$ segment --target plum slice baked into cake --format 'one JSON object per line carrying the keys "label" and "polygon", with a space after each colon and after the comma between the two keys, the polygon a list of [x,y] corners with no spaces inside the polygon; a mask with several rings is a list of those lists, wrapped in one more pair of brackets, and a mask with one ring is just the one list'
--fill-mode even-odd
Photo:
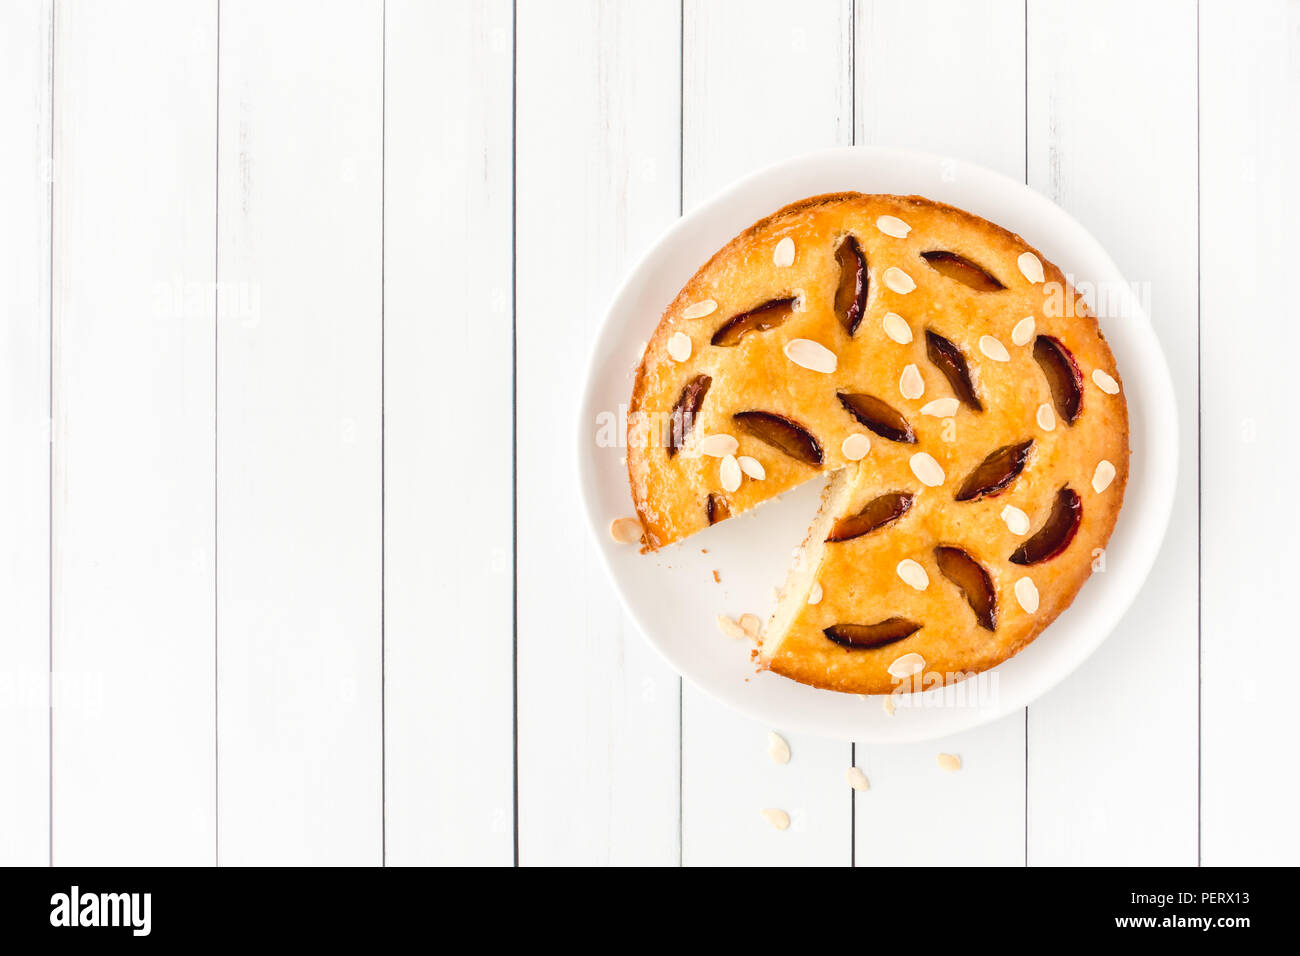
{"label": "plum slice baked into cake", "polygon": [[919,197],[843,193],[810,198],[785,207],[739,234],[696,273],[664,313],[637,371],[629,418],[629,477],[647,551],[662,548],[821,475],[827,482],[823,502],[762,636],[759,665],[806,684],[847,692],[888,693],[904,679],[915,689],[991,668],[1019,651],[1071,603],[1107,542],[1123,499],[1129,460],[1126,404],[1114,360],[1095,319],[1062,274],[1017,236],[974,215]]}

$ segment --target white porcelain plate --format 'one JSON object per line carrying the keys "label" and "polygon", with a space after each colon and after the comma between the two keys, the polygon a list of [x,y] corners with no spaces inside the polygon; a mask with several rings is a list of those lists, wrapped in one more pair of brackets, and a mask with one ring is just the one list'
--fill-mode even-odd
{"label": "white porcelain plate", "polygon": [[[940,156],[874,148],[844,148],[813,153],[766,169],[729,188],[679,220],[635,267],[615,296],[594,347],[579,413],[578,460],[581,489],[592,533],[624,604],[644,635],[686,679],[724,702],[773,726],[863,742],[914,741],[958,732],[1026,705],[1072,672],[1110,633],[1139,591],[1155,558],[1169,518],[1175,486],[1178,455],[1174,392],[1164,356],[1142,307],[1114,263],[1082,226],[1052,202],[1018,182],[977,166]],[[819,690],[767,673],[756,673],[748,641],[726,638],[714,624],[718,614],[755,613],[766,622],[791,559],[818,507],[821,480],[655,554],[641,555],[635,545],[617,545],[608,532],[612,518],[634,515],[624,461],[624,417],[641,348],[677,291],[715,251],[750,224],[788,203],[811,195],[847,190],[875,193],[918,194],[966,209],[1022,235],[1067,273],[1096,310],[1124,380],[1130,410],[1132,458],[1126,500],[1100,572],[1094,574],[1071,606],[1027,650],[978,679],[965,694],[943,689],[899,698],[895,716],[887,716],[879,699]]]}

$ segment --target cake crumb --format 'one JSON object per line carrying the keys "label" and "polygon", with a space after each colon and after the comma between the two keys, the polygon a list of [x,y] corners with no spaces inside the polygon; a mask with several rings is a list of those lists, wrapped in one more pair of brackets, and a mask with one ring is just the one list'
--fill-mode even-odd
{"label": "cake crumb", "polygon": [[713,580],[714,578],[715,583],[720,583],[720,578],[719,571],[715,568],[712,572]]}

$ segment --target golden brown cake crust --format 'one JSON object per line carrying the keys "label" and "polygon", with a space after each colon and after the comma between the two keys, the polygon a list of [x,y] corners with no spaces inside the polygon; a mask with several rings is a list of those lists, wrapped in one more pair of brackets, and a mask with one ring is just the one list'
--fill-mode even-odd
{"label": "golden brown cake crust", "polygon": [[[1059,270],[1013,233],[959,209],[918,197],[838,193],[794,202],[745,230],[708,260],[667,308],[637,370],[630,410],[628,467],[632,493],[650,551],[708,527],[712,494],[714,520],[734,516],[800,483],[847,468],[849,477],[837,506],[848,516],[888,492],[911,495],[911,506],[899,519],[868,534],[811,548],[816,571],[787,585],[787,619],[766,634],[760,661],[778,673],[815,686],[860,693],[886,693],[898,684],[888,667],[904,653],[923,657],[926,679],[950,681],[992,667],[1020,650],[1070,604],[1102,553],[1122,503],[1129,465],[1127,410],[1118,370],[1095,320]],[[1046,524],[1064,487],[1077,493],[1081,512],[1076,532],[1061,553],[1028,565],[1009,559]],[[995,595],[995,628],[982,627],[972,604],[938,565],[938,546],[963,550],[986,571]],[[819,466],[799,460],[748,431],[733,415],[754,410],[789,419],[814,438],[822,460]],[[1028,444],[1023,469],[1005,487],[973,500],[956,501],[966,479],[995,449]],[[979,409],[962,402],[951,417],[921,412],[933,401],[961,396],[927,349],[927,331],[946,339],[964,358]],[[912,444],[888,439],[863,426],[839,396],[870,394],[900,412],[916,438]],[[825,629],[844,624],[872,624],[897,616],[921,625],[912,635],[881,647],[847,646],[828,637]],[[868,290],[862,317],[849,334],[842,281],[844,237],[852,235],[865,260]],[[762,480],[745,476],[734,491],[723,488],[723,459],[699,452],[700,439],[723,434],[736,438],[736,455],[753,457],[762,465]],[[711,344],[727,321],[760,305],[785,297],[797,302],[774,327],[750,331],[733,344]],[[686,384],[703,376],[710,382],[684,442],[674,454],[662,443]],[[1075,366],[1081,387],[1077,416],[1069,423],[1070,395],[1054,396],[1049,378],[1054,355]],[[817,371],[794,363],[783,349],[796,338],[814,341],[835,355],[834,371]],[[983,292],[950,276],[940,251],[976,265],[1003,288]],[[928,454],[944,473],[940,485],[922,483],[913,455]],[[905,560],[919,563],[929,581],[920,591],[900,578],[897,565]],[[843,441],[855,433],[867,436],[871,450],[858,462],[844,455]],[[1022,577],[1034,582],[1039,607],[1028,611],[1015,591]],[[1114,478],[1099,492],[1093,478],[1103,461],[1114,467]],[[1028,532],[1002,515],[1008,505],[1025,513]],[[793,263],[773,258],[784,238],[793,241]],[[820,584],[822,600],[806,604],[807,587]],[[905,236],[890,235],[901,230],[880,217],[893,217],[909,227]],[[690,338],[690,356],[680,362],[682,340],[679,334]],[[1012,336],[1032,316],[1033,334]],[[900,319],[912,341],[899,343]]]}

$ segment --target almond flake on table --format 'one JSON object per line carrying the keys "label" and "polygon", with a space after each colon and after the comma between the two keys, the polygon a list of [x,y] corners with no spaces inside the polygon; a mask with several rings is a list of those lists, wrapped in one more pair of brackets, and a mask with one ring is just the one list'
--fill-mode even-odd
{"label": "almond flake on table", "polygon": [[788,743],[781,735],[774,732],[768,732],[768,754],[775,763],[784,765],[789,763],[791,756],[791,750]]}
{"label": "almond flake on table", "polygon": [[960,770],[962,765],[960,756],[946,753],[939,753],[937,759],[938,766],[943,770],[949,772],[955,772]]}
{"label": "almond flake on table", "polygon": [[812,371],[827,374],[835,372],[838,364],[836,354],[813,340],[797,338],[791,340],[785,344],[783,351],[787,358],[795,364]]}
{"label": "almond flake on table", "polygon": [[911,226],[897,217],[890,215],[882,215],[876,221],[877,229],[884,234],[894,238],[906,238],[911,230]]}
{"label": "almond flake on table", "polygon": [[765,808],[761,810],[761,814],[766,821],[776,829],[784,831],[790,826],[790,817],[785,811],[774,808]]}
{"label": "almond flake on table", "polygon": [[774,250],[772,260],[775,266],[784,268],[792,265],[795,258],[795,245],[793,239],[787,236],[781,239],[777,244]]}
{"label": "almond flake on table", "polygon": [[742,639],[746,637],[744,630],[738,623],[729,617],[724,615],[718,615],[716,618],[716,623],[719,629],[725,636],[735,639]]}
{"label": "almond flake on table", "polygon": [[913,342],[913,334],[907,322],[899,314],[892,312],[887,312],[882,319],[882,327],[886,335],[896,343],[905,345]]}
{"label": "almond flake on table", "polygon": [[612,521],[609,530],[611,537],[620,544],[630,544],[640,541],[643,533],[642,525],[637,518],[629,517],[620,517]]}
{"label": "almond flake on table", "polygon": [[756,641],[761,634],[762,623],[759,617],[751,613],[746,613],[741,616],[739,620],[739,624],[747,637]]}
{"label": "almond flake on table", "polygon": [[684,309],[682,314],[684,319],[695,319],[705,317],[713,313],[717,308],[717,304],[715,300],[711,299],[704,299],[689,306]]}
{"label": "almond flake on table", "polygon": [[851,788],[855,791],[861,792],[865,792],[869,790],[869,782],[866,776],[860,768],[854,766],[849,768],[846,774],[846,779]]}

